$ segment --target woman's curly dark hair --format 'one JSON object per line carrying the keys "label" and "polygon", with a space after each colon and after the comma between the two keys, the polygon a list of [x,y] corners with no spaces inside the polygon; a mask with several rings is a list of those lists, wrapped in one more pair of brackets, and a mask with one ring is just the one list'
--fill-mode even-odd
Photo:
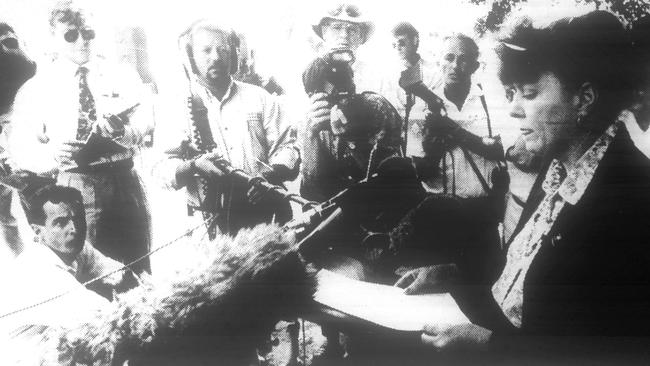
{"label": "woman's curly dark hair", "polygon": [[553,72],[569,90],[576,90],[585,82],[591,83],[597,90],[599,98],[592,115],[600,121],[608,123],[613,119],[629,100],[632,82],[629,65],[631,45],[621,22],[611,13],[604,11],[593,11],[579,17],[562,18],[545,27],[536,28],[530,18],[519,18],[501,32],[496,50],[499,60],[498,73],[502,84],[535,82],[545,72]]}

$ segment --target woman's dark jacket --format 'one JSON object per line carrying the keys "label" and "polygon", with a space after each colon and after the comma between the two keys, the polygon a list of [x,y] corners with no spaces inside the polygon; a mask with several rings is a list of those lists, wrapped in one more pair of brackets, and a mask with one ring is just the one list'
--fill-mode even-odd
{"label": "woman's dark jacket", "polygon": [[[488,286],[478,291],[459,291],[457,299],[471,314],[474,322],[494,331],[491,350],[538,359],[544,357],[580,360],[592,359],[602,361],[636,360],[650,353],[648,338],[650,334],[650,160],[635,147],[625,129],[621,128],[602,160],[582,199],[574,206],[568,205],[560,214],[550,234],[543,240],[542,247],[532,263],[524,283],[524,294],[522,327],[518,329],[509,323],[492,297]],[[528,220],[545,194],[541,189],[541,178],[534,185],[523,213],[519,228]],[[502,261],[495,268],[496,277],[503,267]]]}

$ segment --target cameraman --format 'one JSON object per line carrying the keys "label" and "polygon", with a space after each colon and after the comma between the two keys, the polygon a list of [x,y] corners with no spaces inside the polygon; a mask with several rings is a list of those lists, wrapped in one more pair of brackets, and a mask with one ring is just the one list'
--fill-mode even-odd
{"label": "cameraman", "polygon": [[[481,85],[472,81],[472,76],[479,67],[479,48],[473,39],[463,34],[454,34],[445,38],[440,63],[442,75],[442,84],[433,92],[441,98],[447,116],[456,125],[447,125],[442,129],[454,129],[458,127],[480,139],[486,146],[498,144],[498,141],[492,138],[493,134],[488,108]],[[441,160],[431,162],[437,172],[425,180],[425,188],[428,192],[449,194],[462,198],[486,197],[492,188],[492,175],[501,157],[488,154],[482,154],[453,138],[442,147],[433,146],[438,138],[436,128],[427,128],[432,126],[424,126],[429,130],[424,132],[422,142],[425,158],[432,158],[431,150],[444,149]]]}
{"label": "cameraman", "polygon": [[[179,43],[183,56],[189,84],[190,106],[181,118],[166,125],[167,131],[159,129],[157,140],[166,157],[157,165],[157,173],[166,187],[174,189],[186,188],[188,205],[191,212],[200,211],[211,221],[210,235],[213,239],[217,231],[234,235],[243,227],[249,227],[265,222],[286,220],[290,214],[288,202],[279,202],[263,198],[256,202],[265,192],[248,191],[250,187],[234,179],[228,173],[225,164],[254,176],[262,176],[274,185],[297,177],[300,155],[295,143],[295,131],[288,123],[278,102],[262,88],[235,80],[231,77],[237,68],[239,39],[233,29],[213,21],[201,20],[194,23],[180,36]],[[183,102],[179,106],[188,108],[187,95]],[[197,138],[203,143],[197,147]]]}
{"label": "cameraman", "polygon": [[[374,28],[372,23],[365,18],[357,6],[343,3],[326,12],[313,27],[313,31],[322,41],[323,55],[313,61],[303,76],[306,91],[310,96],[310,103],[301,137],[304,157],[302,170],[303,178],[301,193],[305,198],[321,201],[347,187],[344,182],[334,183],[324,181],[323,175],[332,176],[335,161],[339,161],[344,153],[341,136],[345,133],[348,126],[338,118],[340,110],[336,107],[332,96],[337,93],[351,95],[365,91],[378,91],[380,85],[377,73],[372,71],[369,65],[356,57],[358,48],[367,42]],[[361,169],[365,174],[368,156],[356,157]],[[310,82],[320,84],[318,87],[309,87]],[[345,177],[352,175],[353,181],[359,180],[354,175],[345,173]],[[336,71],[327,73],[326,68]]]}

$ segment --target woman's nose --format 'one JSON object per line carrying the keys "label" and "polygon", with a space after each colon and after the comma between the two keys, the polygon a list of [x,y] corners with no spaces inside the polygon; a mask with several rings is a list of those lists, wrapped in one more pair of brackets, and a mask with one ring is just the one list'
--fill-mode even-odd
{"label": "woman's nose", "polygon": [[518,97],[514,97],[508,104],[509,108],[509,116],[513,118],[522,118],[526,115],[523,108]]}

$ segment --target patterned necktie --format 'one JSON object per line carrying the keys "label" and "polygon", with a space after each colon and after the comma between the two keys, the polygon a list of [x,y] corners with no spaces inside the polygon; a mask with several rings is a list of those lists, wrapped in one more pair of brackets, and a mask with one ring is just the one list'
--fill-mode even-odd
{"label": "patterned necktie", "polygon": [[88,138],[92,129],[94,123],[97,119],[96,114],[95,102],[87,83],[87,77],[88,69],[82,65],[78,70],[79,80],[79,110],[78,125],[76,137],[77,140],[84,141]]}

